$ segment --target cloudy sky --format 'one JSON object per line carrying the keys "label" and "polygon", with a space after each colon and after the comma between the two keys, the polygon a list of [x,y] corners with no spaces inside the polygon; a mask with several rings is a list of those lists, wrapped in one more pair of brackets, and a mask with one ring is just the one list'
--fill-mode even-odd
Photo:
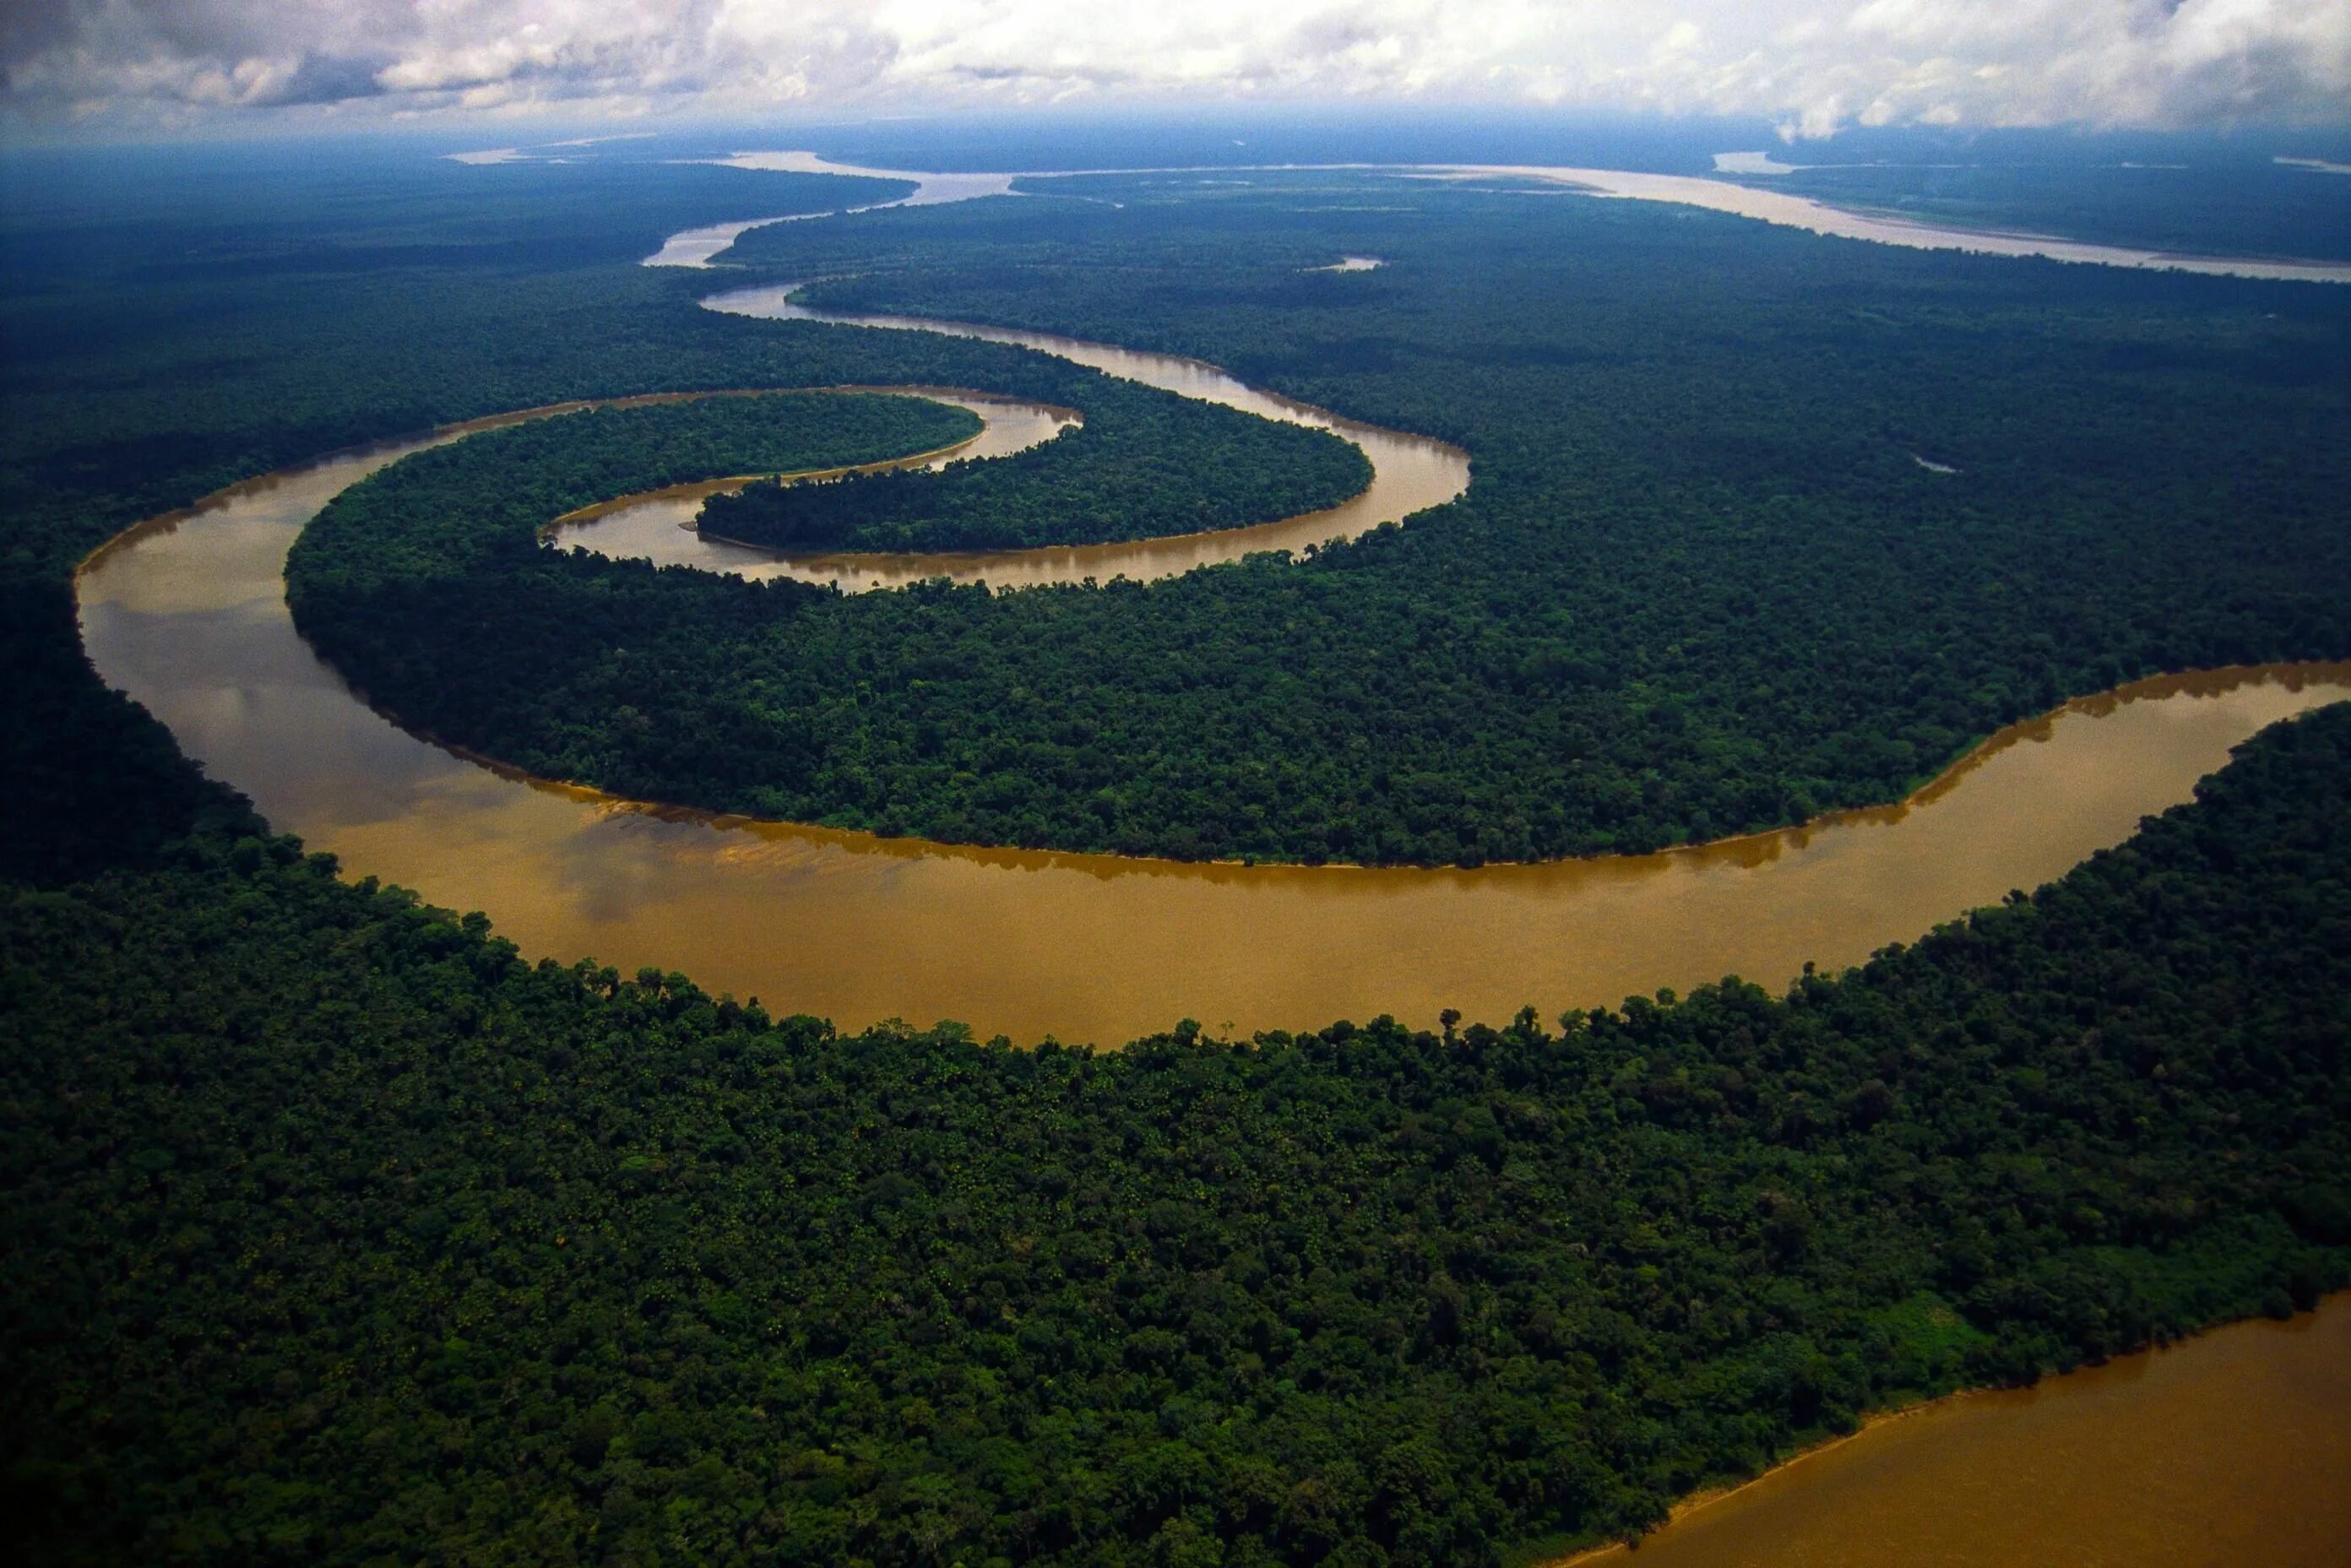
{"label": "cloudy sky", "polygon": [[0,11],[0,110],[21,120],[93,127],[197,121],[632,116],[676,114],[1207,100],[1471,102],[1771,116],[1797,136],[1862,124],[2090,124],[2185,129],[2257,121],[2351,122],[2351,0],[7,0]]}

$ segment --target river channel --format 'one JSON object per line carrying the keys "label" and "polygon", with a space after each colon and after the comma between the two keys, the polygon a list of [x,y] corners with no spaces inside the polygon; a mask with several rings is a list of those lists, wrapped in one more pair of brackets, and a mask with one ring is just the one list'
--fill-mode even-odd
{"label": "river channel", "polygon": [[[1834,969],[2018,887],[2030,888],[2129,835],[2140,816],[2179,801],[2241,741],[2271,722],[2351,695],[2351,664],[2238,670],[2146,681],[2002,732],[1913,800],[1746,839],[1660,854],[1467,870],[1248,867],[947,846],[635,804],[485,767],[410,735],[368,707],[295,633],[283,600],[282,566],[294,538],[331,495],[445,433],[264,476],[128,537],[92,559],[78,579],[84,643],[101,676],[149,707],[212,775],[246,792],[273,824],[342,858],[346,871],[410,886],[436,904],[486,911],[525,953],[687,971],[705,986],[859,1027],[887,1018],[962,1020],[986,1035],[1115,1043],[1189,1015],[1221,1031],[1305,1027],[1384,1013],[1426,1024],[1445,1007],[1496,1020],[1528,1004],[1549,1013],[1736,974],[1777,987],[1811,961]],[[1166,381],[1214,374],[1186,361],[1155,367]],[[1255,529],[1221,540],[1227,556],[1258,545]]]}
{"label": "river channel", "polygon": [[[828,173],[913,182],[916,189],[906,197],[842,212],[938,204],[983,197],[1052,193],[1047,182],[1089,175],[1201,174],[1246,175],[1328,171],[1440,180],[1504,182],[1565,193],[1690,205],[1833,237],[1915,248],[2279,281],[2351,283],[2351,263],[2288,257],[2237,256],[2154,250],[2043,235],[1936,224],[1844,207],[1799,194],[1721,179],[1577,166],[1508,164],[1294,164],[952,174],[838,164],[804,151],[744,152],[716,162],[744,169]],[[832,214],[806,214],[713,225],[674,235],[645,265],[704,267],[749,228]],[[1740,162],[1757,154],[1718,154],[1719,172],[1794,173],[1793,166],[1756,167]],[[1326,271],[1353,271],[1381,264],[1372,256],[1347,256]]]}
{"label": "river channel", "polygon": [[[444,906],[485,909],[527,955],[685,970],[705,985],[857,1027],[890,1017],[962,1019],[985,1034],[1117,1042],[1190,1015],[1222,1031],[1310,1027],[1384,1012],[1426,1024],[1445,1006],[1494,1020],[1528,1003],[1547,1013],[1736,973],[1777,987],[1812,961],[1830,969],[2062,872],[2176,801],[2260,727],[2351,694],[2351,664],[2231,670],[2145,681],[2001,732],[1910,801],[1724,843],[1646,856],[1463,871],[1254,868],[956,848],[634,804],[481,765],[413,737],[370,709],[295,633],[282,595],[287,549],[329,497],[394,459],[468,432],[448,431],[264,476],[131,532],[92,558],[78,579],[84,643],[101,676],[150,708],[211,774],[246,792],[276,827]],[[2315,1564],[2339,1563],[2351,1534],[2351,1311],[2340,1298],[2292,1325],[2248,1324],[2026,1391],[1969,1396],[1874,1427],[1683,1516],[1644,1545],[1641,1563],[1706,1564]],[[686,534],[674,495],[585,516],[560,541],[731,570],[824,576],[861,588],[946,569],[1002,582],[1150,575],[1351,532],[1458,494],[1467,461],[1441,444],[1334,420],[1393,487],[1353,511],[1223,536],[980,562],[778,561]],[[990,329],[877,320],[1021,343],[1282,418],[1332,419],[1234,384],[1213,366]],[[990,426],[972,455],[1052,438],[1065,413],[973,399]],[[800,314],[771,289],[712,301],[753,315]]]}
{"label": "river channel", "polygon": [[1619,1548],[1572,1559],[1577,1568],[1969,1568],[2057,1564],[2076,1568],[2339,1568],[2351,1554],[2351,1296],[2339,1294],[2288,1322],[2252,1321],[2022,1389],[1970,1393],[1870,1425],[1854,1437],[1800,1458],[1738,1490],[1687,1505],[1634,1552]]}

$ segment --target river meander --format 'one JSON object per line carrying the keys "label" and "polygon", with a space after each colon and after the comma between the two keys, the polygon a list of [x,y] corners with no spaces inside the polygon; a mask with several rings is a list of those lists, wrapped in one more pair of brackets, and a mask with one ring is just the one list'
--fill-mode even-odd
{"label": "river meander", "polygon": [[[1426,1024],[1445,1006],[1494,1020],[1528,1003],[1548,1012],[1737,973],[1776,987],[1812,961],[1832,969],[2065,869],[2178,800],[2259,727],[2351,694],[2351,664],[2232,670],[2144,681],[2002,732],[1910,801],[1730,842],[1641,857],[1465,870],[1234,867],[956,848],[634,804],[483,766],[413,737],[368,708],[294,632],[283,600],[282,566],[294,537],[331,495],[396,458],[464,432],[445,432],[261,477],[128,534],[91,559],[78,580],[85,644],[100,675],[149,707],[211,773],[246,792],[275,826],[440,904],[486,910],[526,954],[687,970],[705,985],[857,1027],[889,1017],[963,1019],[985,1034],[1118,1042],[1189,1014],[1221,1030],[1309,1027],[1384,1012]],[[1876,1427],[1686,1516],[1645,1545],[1642,1561],[1715,1564],[2336,1563],[2351,1531],[2341,1479],[2351,1468],[2351,1312],[2339,1297],[2313,1320],[2241,1326],[2026,1391],[1970,1396]],[[1438,444],[1334,421],[1353,439],[1398,443],[1376,471],[1396,486],[1354,514],[1114,550],[1127,557],[984,562],[990,581],[1151,574],[1353,531],[1459,493],[1467,460]],[[705,567],[771,569],[771,558],[693,538],[647,502],[609,511],[568,538],[626,554],[638,536]],[[946,328],[1051,350],[1197,395],[1263,399],[1206,365],[1029,334]],[[1003,448],[1051,436],[1059,411],[995,407],[984,442]],[[926,564],[865,559],[772,569],[896,581]],[[747,291],[712,303],[753,314],[797,315],[779,291]],[[1268,399],[1275,417],[1331,418]]]}
{"label": "river meander", "polygon": [[296,634],[283,601],[283,559],[302,526],[341,487],[444,435],[339,456],[235,487],[174,521],[137,530],[91,560],[78,581],[85,643],[100,675],[149,707],[212,775],[246,791],[276,827],[442,905],[486,911],[528,954],[685,970],[706,986],[858,1027],[889,1017],[961,1019],[985,1034],[1117,1042],[1191,1015],[1219,1030],[1295,1029],[1385,1012],[1423,1024],[1447,1006],[1495,1020],[1529,1003],[1548,1013],[1736,973],[1776,987],[1810,961],[1834,969],[2019,887],[2032,887],[2129,834],[2140,816],[2188,798],[2194,782],[2263,725],[2351,694],[2351,664],[2231,671],[2146,681],[2004,732],[1912,801],[1725,843],[1646,856],[1459,870],[1242,867],[949,846],[638,805],[496,770],[410,735],[368,707]]}
{"label": "river meander", "polygon": [[[821,557],[778,562],[757,572],[840,583],[843,588],[888,587],[940,576],[1009,588],[1127,577],[1146,581],[1238,559],[1248,552],[1303,549],[1355,535],[1457,498],[1469,485],[1468,455],[1443,442],[1358,421],[1241,382],[1219,368],[1201,361],[1034,331],[883,314],[834,312],[801,306],[790,298],[800,284],[787,284],[725,292],[702,301],[712,310],[768,319],[798,319],[890,330],[918,330],[1031,349],[1125,380],[1278,421],[1330,431],[1359,446],[1372,465],[1373,479],[1363,492],[1336,507],[1260,526],[1115,544],[967,554]],[[738,570],[733,561],[692,562]]]}
{"label": "river meander", "polygon": [[[1834,970],[1970,908],[2050,879],[2172,803],[2261,727],[2351,693],[2351,664],[2229,671],[2146,681],[2002,732],[1910,801],[1723,843],[1651,855],[1468,869],[1210,866],[1085,854],[956,847],[634,803],[502,771],[413,737],[372,710],[295,632],[284,603],[282,568],[292,539],[332,495],[402,455],[467,433],[463,429],[338,456],[235,486],[176,519],[138,528],[92,559],[78,580],[85,645],[100,674],[153,711],[210,773],[245,791],[276,827],[444,906],[485,910],[527,953],[686,971],[705,986],[858,1028],[888,1018],[961,1020],[985,1035],[1117,1043],[1190,1015],[1220,1031],[1304,1027],[1384,1013],[1426,1025],[1445,1007],[1496,1021],[1530,1004],[1545,1014],[1737,974],[1776,988],[1812,962]],[[640,497],[560,537],[725,570],[786,572],[863,588],[946,573],[1003,584],[1153,576],[1354,533],[1452,498],[1468,483],[1467,456],[1440,442],[1366,425],[1250,388],[1202,362],[1028,332],[898,318],[824,316],[791,304],[788,287],[737,291],[707,301],[716,309],[950,333],[1026,346],[1191,396],[1338,431],[1373,459],[1372,486],[1341,508],[1253,528],[1131,544],[963,557],[865,557],[785,562],[677,528],[693,498]],[[1003,452],[1049,437],[1067,413],[957,393],[989,422],[970,453]]]}

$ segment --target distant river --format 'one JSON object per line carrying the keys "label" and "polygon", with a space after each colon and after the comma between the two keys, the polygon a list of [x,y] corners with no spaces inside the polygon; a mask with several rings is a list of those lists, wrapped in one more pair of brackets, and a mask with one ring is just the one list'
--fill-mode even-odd
{"label": "distant river", "polygon": [[1424,172],[1448,179],[1490,178],[1541,182],[1595,195],[1693,205],[1829,236],[1919,248],[2269,280],[2351,283],[2351,264],[2279,258],[2221,256],[2147,250],[2042,235],[1963,228],[1853,211],[1798,194],[1700,177],[1560,166],[1492,165],[1489,166],[1432,166]]}
{"label": "distant river", "polygon": [[[1567,193],[1691,205],[1825,235],[1901,246],[2271,280],[2351,283],[2351,264],[2279,257],[2244,257],[2158,251],[2027,233],[1965,228],[1843,208],[1810,197],[1718,179],[1574,166],[1449,164],[1326,164],[1148,170],[1046,171],[1027,173],[948,174],[836,164],[806,152],[741,152],[723,162],[734,167],[896,179],[916,183],[914,193],[880,206],[928,205],[1017,193],[1016,180],[1043,181],[1088,174],[1203,173],[1237,174],[1326,170],[1395,174],[1451,181],[1489,180],[1544,186]],[[713,225],[675,235],[645,265],[703,267],[751,227],[829,214],[815,214]],[[1754,155],[1720,154],[1716,162],[1727,172],[1792,172],[1795,170],[1723,162]],[[1348,256],[1320,271],[1364,271],[1382,264],[1376,257]]]}

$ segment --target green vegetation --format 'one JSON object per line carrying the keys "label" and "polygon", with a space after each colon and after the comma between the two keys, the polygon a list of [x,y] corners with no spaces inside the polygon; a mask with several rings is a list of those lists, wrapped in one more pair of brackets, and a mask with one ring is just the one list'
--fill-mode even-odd
{"label": "green vegetation", "polygon": [[1105,377],[1090,389],[1086,423],[1038,447],[1003,458],[956,463],[942,470],[893,471],[817,485],[760,484],[705,502],[699,526],[727,538],[786,549],[821,548],[882,551],[1010,549],[1133,540],[1248,526],[1334,506],[1369,485],[1371,466],[1359,449],[1326,432],[1284,424]]}
{"label": "green vegetation", "polygon": [[[572,413],[470,437],[463,444],[423,451],[337,497],[297,541],[288,570],[289,598],[305,628],[315,596],[456,593],[481,608],[465,585],[476,575],[542,566],[552,552],[538,549],[539,532],[555,518],[601,501],[679,484],[747,474],[796,472],[869,464],[935,451],[977,435],[982,421],[967,410],[916,397],[861,392],[768,392]],[[498,460],[487,481],[477,458],[486,450]],[[376,659],[398,658],[398,650],[381,649]]]}
{"label": "green vegetation", "polygon": [[1688,998],[1430,1037],[1383,1021],[1224,1045],[1185,1028],[1113,1056],[977,1045],[952,1030],[849,1036],[700,993],[682,977],[523,964],[478,915],[458,920],[259,839],[54,894],[12,893],[0,924],[0,1239],[15,1284],[0,1303],[11,1501],[50,1560],[340,1563],[399,1559],[677,1562],[1489,1563],[1510,1539],[1637,1529],[1701,1479],[1746,1471],[1886,1399],[2074,1364],[2223,1316],[2308,1304],[2351,1270],[2351,707],[2273,730],[2185,807],[2053,886],[1779,998],[1731,981]]}
{"label": "green vegetation", "polygon": [[[1695,1481],[1746,1470],[1880,1401],[2067,1364],[2228,1316],[2305,1303],[2350,1268],[2351,715],[2338,708],[2267,735],[2188,807],[2044,891],[1777,998],[1746,987],[1432,1038],[1381,1021],[1226,1045],[1186,1027],[1119,1055],[981,1046],[953,1027],[851,1036],[700,993],[683,977],[524,964],[490,932],[277,841],[78,658],[66,576],[78,556],[134,518],[331,446],[566,398],[741,385],[955,384],[1092,408],[1079,372],[995,346],[713,317],[684,278],[635,268],[667,228],[789,207],[733,171],[492,170],[167,181],[182,208],[8,236],[0,443],[0,1520],[26,1562],[732,1561],[1471,1562],[1509,1542],[1637,1529]],[[795,397],[663,416],[585,415],[454,446],[345,503],[382,528],[304,544],[358,617],[345,654],[426,718],[444,702],[501,750],[650,792],[665,758],[776,787],[777,736],[806,737],[810,807],[952,835],[1433,860],[1657,840],[1894,790],[1977,729],[2150,666],[2346,651],[2346,295],[1852,249],[1693,214],[1331,180],[1224,199],[1143,183],[1123,209],[1008,203],[790,227],[740,249],[795,276],[873,264],[834,293],[1194,352],[1316,402],[1468,444],[1479,476],[1466,504],[1301,566],[1260,561],[1148,589],[833,597],[562,557],[528,545],[541,513],[722,438],[779,458],[912,430],[804,423]],[[511,517],[450,490],[511,457]],[[1381,273],[1303,275],[1344,249],[1390,256]],[[675,728],[634,752],[619,706]],[[545,695],[502,678],[540,660]]]}
{"label": "green vegetation", "polygon": [[[1288,393],[1468,446],[1477,477],[1466,500],[1298,565],[1262,560],[1157,583],[1003,594],[943,589],[835,602],[506,555],[463,596],[306,597],[306,623],[379,699],[425,727],[538,771],[662,800],[945,840],[1177,856],[1462,863],[1657,848],[1902,796],[1993,728],[2156,670],[2351,654],[2351,453],[2331,433],[2351,420],[2351,315],[2344,290],[2133,275],[1849,246],[1673,209],[1301,181],[1236,199],[1172,180],[1097,183],[1124,207],[1004,203],[877,225],[781,225],[737,246],[750,261],[802,276],[880,252],[857,277],[818,287],[826,301],[1041,327],[1217,360]],[[1388,255],[1389,268],[1349,277],[1296,270],[1343,247]],[[455,456],[486,491],[512,483],[496,447]],[[618,591],[643,628],[620,638],[594,607]],[[500,639],[470,636],[476,613],[500,616]],[[1368,186],[1400,213],[1354,212]]]}

